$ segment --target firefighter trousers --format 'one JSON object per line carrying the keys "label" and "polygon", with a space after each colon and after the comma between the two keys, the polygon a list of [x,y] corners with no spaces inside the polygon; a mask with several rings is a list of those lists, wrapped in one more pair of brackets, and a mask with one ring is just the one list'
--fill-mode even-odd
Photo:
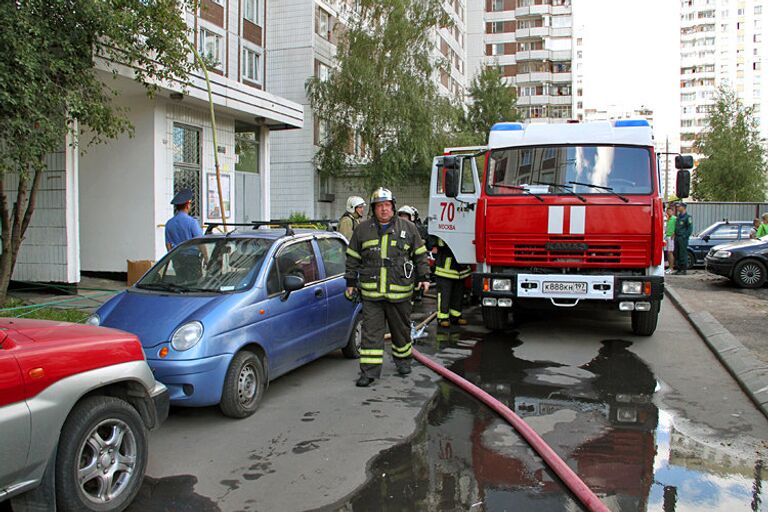
{"label": "firefighter trousers", "polygon": [[412,346],[410,328],[410,321],[411,305],[410,301],[396,302],[363,300],[362,319],[362,336],[360,354],[360,367],[362,375],[378,379],[381,374],[384,352],[384,337],[388,326],[391,334],[392,348],[392,353],[397,369],[410,367],[411,362]]}
{"label": "firefighter trousers", "polygon": [[450,319],[455,321],[462,317],[462,302],[464,290],[464,279],[452,279],[436,276],[438,310],[437,315],[438,320],[441,321]]}

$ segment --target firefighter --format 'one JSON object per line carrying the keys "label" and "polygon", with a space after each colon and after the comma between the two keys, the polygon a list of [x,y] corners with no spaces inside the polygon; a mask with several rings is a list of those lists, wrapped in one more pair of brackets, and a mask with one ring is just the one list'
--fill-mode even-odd
{"label": "firefighter", "polygon": [[693,230],[693,221],[691,216],[687,212],[687,205],[681,202],[677,204],[677,219],[675,225],[675,237],[674,242],[675,258],[678,270],[673,274],[682,275],[686,275],[688,266],[695,262],[689,262],[688,247],[688,242]]}
{"label": "firefighter", "polygon": [[443,240],[438,238],[432,250],[436,259],[434,271],[437,289],[437,297],[438,307],[437,316],[440,327],[450,327],[451,324],[466,325],[467,321],[462,318],[462,302],[464,290],[464,280],[472,273],[469,266],[458,264],[451,250]]}
{"label": "firefighter", "polygon": [[358,196],[350,196],[347,200],[345,213],[341,217],[339,221],[338,230],[347,240],[351,240],[352,234],[355,228],[359,225],[364,214],[364,208],[366,204],[363,198]]}
{"label": "firefighter", "polygon": [[427,250],[414,224],[395,216],[395,198],[390,190],[378,187],[373,193],[369,204],[373,210],[372,217],[362,222],[353,232],[347,252],[346,268],[347,296],[352,297],[359,293],[363,303],[362,344],[360,352],[360,375],[356,383],[357,387],[367,387],[381,375],[384,352],[384,337],[387,325],[391,334],[393,358],[399,375],[408,375],[411,371],[411,360],[412,346],[410,331],[411,298],[416,284],[418,289],[429,290]]}

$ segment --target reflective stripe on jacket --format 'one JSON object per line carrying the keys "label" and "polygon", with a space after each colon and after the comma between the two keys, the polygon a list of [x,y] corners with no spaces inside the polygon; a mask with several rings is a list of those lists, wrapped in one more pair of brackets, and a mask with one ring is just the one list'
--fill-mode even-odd
{"label": "reflective stripe on jacket", "polygon": [[438,239],[436,246],[438,248],[434,271],[435,276],[451,279],[464,279],[470,276],[471,270],[469,266],[458,264],[451,250],[442,239]]}
{"label": "reflective stripe on jacket", "polygon": [[412,295],[415,283],[427,280],[429,270],[427,258],[427,249],[414,224],[395,216],[384,231],[375,219],[369,219],[360,223],[353,233],[347,250],[346,273],[347,286],[359,287],[363,299],[372,300],[386,300],[394,302],[409,300]]}

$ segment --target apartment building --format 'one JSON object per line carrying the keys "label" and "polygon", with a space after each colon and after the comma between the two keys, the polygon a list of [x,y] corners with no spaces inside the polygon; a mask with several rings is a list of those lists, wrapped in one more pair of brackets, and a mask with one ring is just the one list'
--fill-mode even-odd
{"label": "apartment building", "polygon": [[205,80],[201,72],[192,75],[187,89],[162,84],[154,98],[148,98],[143,87],[134,81],[130,69],[118,66],[115,80],[104,62],[97,62],[96,71],[119,92],[114,101],[116,106],[125,108],[135,129],[134,137],[124,135],[108,143],[81,149],[71,137],[48,160],[48,168],[33,219],[12,278],[18,280],[78,282],[82,271],[105,272],[126,272],[126,260],[157,260],[165,254],[164,224],[173,214],[170,198],[182,187],[194,190],[193,213],[202,223],[222,221],[218,188],[215,177],[214,155],[219,156],[225,213],[229,222],[268,219],[270,210],[270,182],[273,176],[269,159],[272,132],[302,127],[303,111],[301,105],[265,91],[265,42],[271,29],[266,24],[265,0],[202,0],[199,12],[184,12],[190,28],[195,27],[194,44],[213,64],[210,72],[217,129],[215,145]]}
{"label": "apartment building", "polygon": [[495,65],[499,66],[506,81],[517,89],[519,109],[526,121],[543,122],[563,122],[573,117],[573,75],[572,71],[573,51],[573,26],[571,0],[485,0],[484,6],[478,1],[470,10],[469,42],[468,47],[469,77],[475,76],[482,66]]}
{"label": "apartment building", "polygon": [[706,117],[712,106],[717,88],[722,85],[728,85],[735,92],[745,105],[754,107],[760,126],[761,138],[768,138],[768,104],[768,91],[762,78],[762,63],[768,52],[767,41],[764,34],[765,12],[768,8],[764,0],[681,0],[680,40],[681,52],[680,75],[680,141],[682,153],[693,153],[693,146],[696,136],[705,127]]}
{"label": "apartment building", "polygon": [[[336,219],[343,213],[347,197],[351,195],[367,195],[364,184],[353,175],[343,178],[323,178],[317,172],[313,159],[328,128],[314,116],[305,89],[306,81],[312,77],[327,78],[336,63],[336,52],[340,37],[354,15],[355,0],[284,0],[267,2],[266,10],[270,29],[267,33],[266,74],[266,86],[269,91],[302,105],[305,113],[304,129],[275,133],[272,138],[271,160],[273,173],[271,189],[271,218],[285,218],[294,213],[301,213],[311,218]],[[436,27],[433,36],[435,43],[433,58],[444,61],[445,67],[436,71],[434,78],[442,94],[463,102],[466,92],[466,0],[447,0],[443,6],[453,21],[452,27]],[[426,184],[382,184],[392,188],[400,204],[412,204],[426,212]],[[350,153],[363,158],[364,150],[360,141],[356,139],[350,147]]]}

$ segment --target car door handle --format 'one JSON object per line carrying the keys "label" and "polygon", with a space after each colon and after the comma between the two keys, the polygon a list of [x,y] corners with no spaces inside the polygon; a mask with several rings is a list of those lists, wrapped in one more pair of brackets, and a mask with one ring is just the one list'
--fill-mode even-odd
{"label": "car door handle", "polygon": [[315,297],[317,298],[321,298],[323,295],[323,290],[321,289],[316,289],[315,292]]}

